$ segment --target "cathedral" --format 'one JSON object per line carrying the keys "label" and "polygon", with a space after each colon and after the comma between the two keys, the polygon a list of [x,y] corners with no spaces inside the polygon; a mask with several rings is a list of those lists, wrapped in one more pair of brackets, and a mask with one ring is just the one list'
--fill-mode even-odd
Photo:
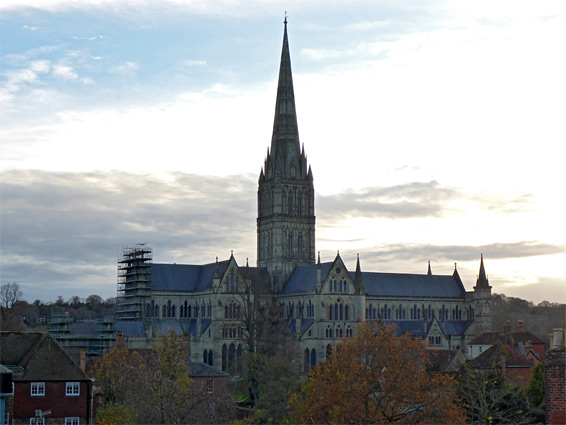
{"label": "cathedral", "polygon": [[389,273],[362,271],[359,256],[354,268],[349,269],[338,254],[332,261],[323,262],[315,250],[315,219],[313,174],[299,140],[286,20],[285,21],[272,138],[264,164],[259,174],[257,200],[257,266],[239,265],[232,254],[229,259],[200,265],[152,263],[152,249],[142,243],[126,249],[118,263],[119,304],[116,328],[122,331],[132,346],[142,346],[158,333],[164,333],[171,329],[179,334],[190,335],[192,361],[201,361],[226,371],[247,351],[246,332],[242,325],[243,294],[250,294],[250,288],[263,288],[277,303],[286,326],[285,332],[295,338],[302,352],[296,366],[306,371],[325,359],[343,339],[355,335],[357,323],[370,321],[394,325],[398,333],[408,332],[429,347],[440,349],[459,349],[466,355],[466,343],[484,331],[491,331],[491,292],[482,257],[480,261],[478,279],[472,291],[466,291],[456,267],[452,275],[434,275],[429,265],[427,274]]}

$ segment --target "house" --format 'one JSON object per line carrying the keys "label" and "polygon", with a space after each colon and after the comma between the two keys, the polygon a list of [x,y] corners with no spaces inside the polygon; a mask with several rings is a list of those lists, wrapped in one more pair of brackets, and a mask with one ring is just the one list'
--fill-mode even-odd
{"label": "house", "polygon": [[532,368],[535,366],[536,362],[525,357],[511,346],[501,341],[497,342],[481,354],[468,361],[467,364],[471,369],[478,369],[482,370],[500,368],[511,384],[516,387],[525,388],[529,383],[532,373]]}
{"label": "house", "polygon": [[442,350],[438,349],[429,349],[430,370],[434,372],[451,373],[457,372],[461,365],[466,362],[466,358],[460,350],[454,349],[446,349]]}
{"label": "house", "polygon": [[525,330],[523,321],[518,321],[517,327],[515,331],[511,332],[509,321],[504,327],[503,332],[484,332],[473,339],[467,344],[468,348],[467,352],[468,358],[472,359],[483,353],[492,346],[499,342],[504,342],[511,346],[523,356],[540,362],[544,359],[545,349],[545,344],[543,340],[530,332]]}
{"label": "house", "polygon": [[0,363],[11,371],[14,387],[13,398],[7,400],[6,412],[10,415],[14,424],[27,424],[31,425],[55,422],[70,425],[88,424],[92,422],[92,381],[87,375],[49,334],[36,332],[0,332]]}

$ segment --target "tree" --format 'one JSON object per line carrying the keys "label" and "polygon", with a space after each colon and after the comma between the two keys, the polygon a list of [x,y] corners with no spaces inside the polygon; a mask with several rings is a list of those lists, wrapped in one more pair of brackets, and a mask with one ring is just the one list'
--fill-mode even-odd
{"label": "tree", "polygon": [[500,367],[477,370],[465,367],[460,370],[458,378],[458,392],[462,400],[466,413],[468,424],[528,424],[536,422],[529,409],[526,398],[516,389],[512,388]]}
{"label": "tree", "polygon": [[343,342],[331,357],[311,371],[299,392],[294,394],[290,400],[292,421],[304,423],[354,423],[358,424],[381,423],[464,423],[464,412],[456,403],[457,398],[452,380],[447,376],[427,371],[428,355],[421,341],[412,339],[409,335],[396,336],[394,328],[379,325],[375,329],[368,324],[360,324],[354,338]]}
{"label": "tree", "polygon": [[17,283],[9,283],[1,286],[0,289],[0,330],[5,331],[19,331],[24,329],[25,327],[21,321],[19,316],[15,309],[22,300],[23,294]]}
{"label": "tree", "polygon": [[[158,336],[151,350],[128,350],[123,343],[117,345],[97,362],[92,373],[103,396],[100,416],[96,419],[100,423],[139,423],[168,424],[225,422],[229,420],[232,406],[226,393],[216,393],[212,397],[204,389],[195,384],[188,374],[186,363],[188,359],[188,345],[184,338],[176,335],[173,331],[168,334]],[[211,404],[215,404],[215,409],[209,409]]]}
{"label": "tree", "polygon": [[542,363],[538,363],[533,369],[530,381],[525,391],[525,395],[527,399],[531,412],[537,423],[545,423],[545,403],[544,380],[544,372]]}
{"label": "tree", "polygon": [[12,283],[5,284],[0,287],[0,301],[3,308],[9,309],[13,307],[17,303],[22,300],[23,294],[18,284],[14,282]]}

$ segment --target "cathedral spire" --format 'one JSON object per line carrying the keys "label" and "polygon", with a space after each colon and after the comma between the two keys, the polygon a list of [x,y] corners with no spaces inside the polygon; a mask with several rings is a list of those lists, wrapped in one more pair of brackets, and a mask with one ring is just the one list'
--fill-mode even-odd
{"label": "cathedral spire", "polygon": [[480,266],[479,275],[476,284],[477,287],[489,287],[489,283],[485,269],[483,261],[483,254],[481,254],[480,261]]}
{"label": "cathedral spire", "polygon": [[287,32],[287,19],[285,16],[283,42],[280,65],[274,120],[271,147],[272,169],[264,171],[266,175],[273,176],[279,176],[286,178],[304,177],[306,174],[306,161],[301,154],[296,113],[289,47]]}

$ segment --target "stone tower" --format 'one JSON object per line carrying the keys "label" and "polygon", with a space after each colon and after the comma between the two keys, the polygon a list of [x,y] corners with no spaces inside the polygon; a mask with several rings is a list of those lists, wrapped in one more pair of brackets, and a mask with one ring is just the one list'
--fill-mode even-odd
{"label": "stone tower", "polygon": [[474,287],[473,296],[474,320],[473,326],[475,335],[478,335],[484,332],[492,332],[492,301],[491,288],[485,270],[482,253],[481,257],[479,273],[476,284]]}
{"label": "stone tower", "polygon": [[285,18],[284,31],[273,130],[271,145],[259,177],[258,188],[257,251],[257,267],[267,267],[272,277],[273,289],[280,290],[296,266],[315,263],[315,228],[313,176],[304,152],[300,145],[298,131],[287,31],[287,21]]}

